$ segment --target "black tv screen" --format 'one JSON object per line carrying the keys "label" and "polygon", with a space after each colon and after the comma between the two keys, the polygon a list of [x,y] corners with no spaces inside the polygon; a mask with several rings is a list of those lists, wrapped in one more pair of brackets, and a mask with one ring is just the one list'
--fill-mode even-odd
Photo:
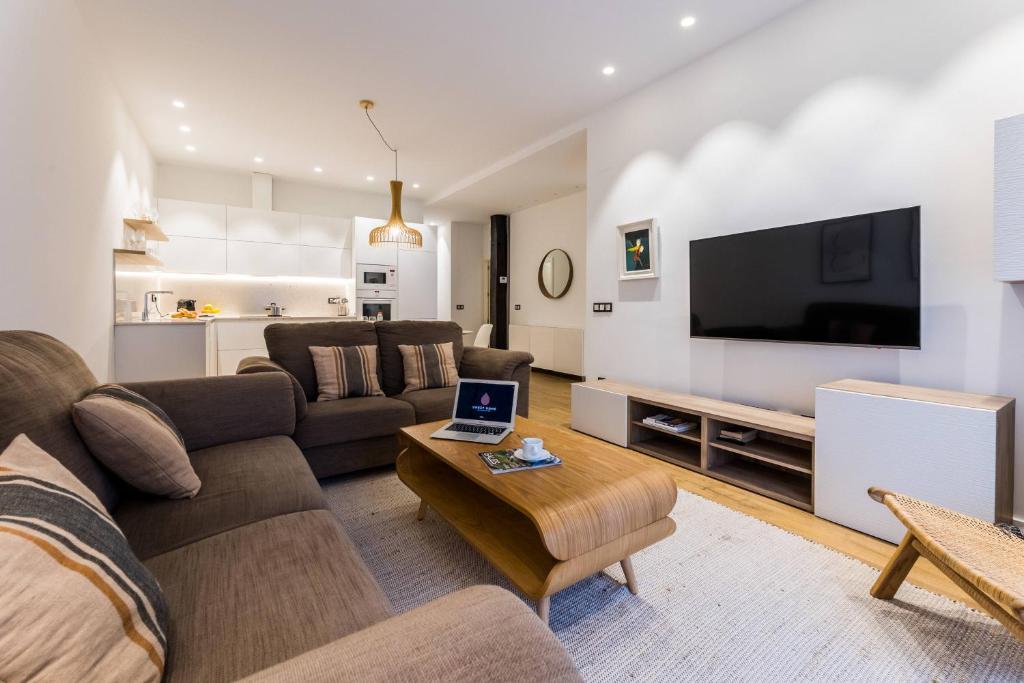
{"label": "black tv screen", "polygon": [[919,250],[920,206],[690,241],[690,299],[691,337],[907,348],[920,348],[920,315]]}

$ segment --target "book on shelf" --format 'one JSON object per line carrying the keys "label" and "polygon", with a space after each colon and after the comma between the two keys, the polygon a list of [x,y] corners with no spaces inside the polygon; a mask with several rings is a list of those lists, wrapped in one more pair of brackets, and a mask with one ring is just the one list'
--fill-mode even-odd
{"label": "book on shelf", "polygon": [[529,462],[515,458],[515,450],[507,449],[496,451],[480,452],[479,455],[492,474],[502,474],[516,471],[533,470],[560,465],[562,461],[554,455],[544,460],[537,462]]}
{"label": "book on shelf", "polygon": [[758,430],[735,426],[726,426],[721,429],[719,433],[720,438],[727,440],[745,444],[749,443],[757,438],[758,434]]}
{"label": "book on shelf", "polygon": [[642,420],[643,424],[659,429],[675,433],[682,433],[694,430],[698,427],[698,422],[688,421],[684,417],[673,416],[665,414],[656,414],[658,415],[648,416]]}

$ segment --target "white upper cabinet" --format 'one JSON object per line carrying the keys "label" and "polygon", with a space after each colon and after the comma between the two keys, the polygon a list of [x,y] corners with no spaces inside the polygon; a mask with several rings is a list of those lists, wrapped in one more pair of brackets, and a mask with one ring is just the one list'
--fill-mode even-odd
{"label": "white upper cabinet", "polygon": [[436,254],[422,249],[410,250],[403,249],[398,251],[399,293],[399,310],[402,319],[437,319],[437,261]]}
{"label": "white upper cabinet", "polygon": [[168,236],[177,236],[222,239],[226,238],[226,206],[162,198],[158,200],[159,224]]}
{"label": "white upper cabinet", "polygon": [[299,246],[300,252],[300,275],[308,277],[327,277],[336,278],[343,277],[342,272],[343,266],[342,259],[349,254],[348,250],[326,247],[306,246]]}
{"label": "white upper cabinet", "polygon": [[228,240],[227,245],[227,273],[258,276],[302,275],[302,246],[292,245]]}
{"label": "white upper cabinet", "polygon": [[300,220],[300,243],[305,246],[328,247],[342,249],[352,249],[352,219],[306,215],[301,215]]}
{"label": "white upper cabinet", "polygon": [[227,206],[227,239],[231,241],[241,241],[297,245],[301,243],[301,221],[300,214]]}
{"label": "white upper cabinet", "polygon": [[436,226],[414,223],[408,223],[409,226],[420,231],[423,238],[423,245],[422,250],[437,253],[437,230]]}
{"label": "white upper cabinet", "polygon": [[352,234],[355,263],[398,266],[398,252],[396,244],[392,244],[376,247],[369,245],[369,237],[371,230],[385,223],[385,219],[377,219],[361,217],[355,217],[353,221],[353,229]]}
{"label": "white upper cabinet", "polygon": [[156,243],[156,249],[159,257],[163,262],[166,271],[177,273],[206,274],[222,274],[226,272],[226,241],[222,239],[171,236],[167,242]]}

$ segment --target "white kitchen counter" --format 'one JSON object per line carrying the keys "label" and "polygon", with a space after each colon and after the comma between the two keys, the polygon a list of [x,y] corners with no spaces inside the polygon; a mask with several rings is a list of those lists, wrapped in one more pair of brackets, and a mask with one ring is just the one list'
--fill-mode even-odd
{"label": "white kitchen counter", "polygon": [[115,321],[114,326],[153,325],[157,324],[162,325],[206,324],[216,322],[249,322],[254,321],[283,322],[334,321],[347,321],[356,320],[356,316],[289,316],[275,317],[254,315],[242,316],[221,316],[216,316],[193,319],[179,319],[163,318],[146,321],[137,320],[129,321]]}

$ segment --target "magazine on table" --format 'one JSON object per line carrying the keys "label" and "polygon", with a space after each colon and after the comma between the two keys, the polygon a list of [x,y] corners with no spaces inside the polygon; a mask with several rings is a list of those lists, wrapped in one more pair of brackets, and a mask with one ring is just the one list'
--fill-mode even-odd
{"label": "magazine on table", "polygon": [[517,471],[541,469],[562,464],[561,460],[554,455],[538,462],[529,462],[515,458],[515,450],[505,448],[505,450],[481,452],[478,454],[493,474],[500,474]]}
{"label": "magazine on table", "polygon": [[677,433],[681,433],[694,430],[698,426],[696,422],[688,421],[681,417],[666,415],[668,414],[657,414],[643,419],[643,424],[667,431]]}

